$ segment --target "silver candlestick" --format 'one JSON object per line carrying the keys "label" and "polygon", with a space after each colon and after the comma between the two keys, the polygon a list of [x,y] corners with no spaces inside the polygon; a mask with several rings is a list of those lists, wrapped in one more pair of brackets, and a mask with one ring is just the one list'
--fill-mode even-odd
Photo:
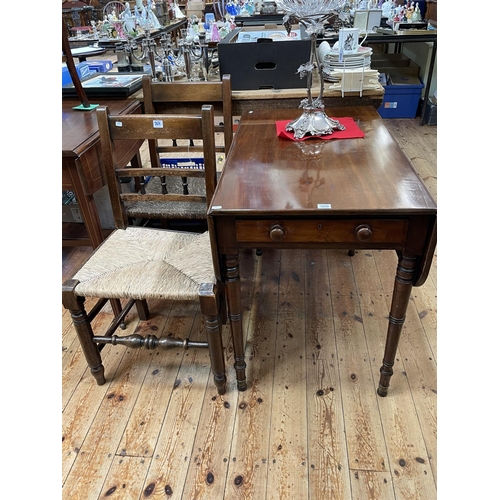
{"label": "silver candlestick", "polygon": [[[336,130],[342,130],[346,128],[336,120],[329,118],[324,111],[323,97],[324,87],[322,66],[317,53],[317,36],[323,32],[325,26],[332,18],[348,16],[348,12],[345,8],[347,0],[276,0],[277,7],[285,12],[283,23],[289,34],[293,23],[298,23],[304,26],[306,33],[311,37],[311,48],[309,61],[301,65],[298,69],[301,78],[307,76],[307,99],[302,100],[299,106],[304,111],[300,117],[286,125],[286,131],[293,131],[295,139],[302,139],[307,133],[311,136],[329,135]],[[320,91],[318,97],[312,98],[312,88],[313,72],[316,68],[318,70],[320,83]]]}

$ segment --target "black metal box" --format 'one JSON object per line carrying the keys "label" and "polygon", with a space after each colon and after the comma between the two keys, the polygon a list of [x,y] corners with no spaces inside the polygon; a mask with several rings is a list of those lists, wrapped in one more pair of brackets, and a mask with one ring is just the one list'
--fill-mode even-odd
{"label": "black metal box", "polygon": [[[300,65],[309,61],[311,43],[310,39],[285,39],[286,32],[284,29],[266,30],[266,37],[259,38],[259,33],[264,31],[262,27],[242,27],[234,30],[218,43],[218,51],[220,74],[231,74],[232,90],[241,90],[306,88],[307,78],[301,78],[297,72]],[[249,41],[237,42],[240,33],[248,36]],[[296,38],[301,38],[299,33]]]}

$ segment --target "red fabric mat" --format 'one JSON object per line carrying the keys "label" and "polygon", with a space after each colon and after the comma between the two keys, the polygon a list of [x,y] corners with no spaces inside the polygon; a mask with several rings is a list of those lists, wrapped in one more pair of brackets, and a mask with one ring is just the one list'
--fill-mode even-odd
{"label": "red fabric mat", "polygon": [[300,139],[295,139],[293,131],[286,131],[285,128],[288,123],[293,120],[286,120],[276,121],[276,128],[278,137],[280,137],[295,141],[302,141],[308,139],[315,139],[319,138],[324,140],[337,139],[343,139],[362,138],[364,137],[364,133],[355,122],[353,118],[349,117],[336,118],[330,117],[331,118],[339,121],[342,126],[343,124],[346,130],[340,131],[335,131],[331,134],[328,135],[314,136],[307,135]]}

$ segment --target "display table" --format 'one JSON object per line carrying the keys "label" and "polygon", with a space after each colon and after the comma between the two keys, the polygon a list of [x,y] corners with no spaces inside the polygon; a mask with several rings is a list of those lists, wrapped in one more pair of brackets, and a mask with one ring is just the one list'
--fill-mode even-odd
{"label": "display table", "polygon": [[[118,44],[123,44],[127,42],[127,40],[116,38],[117,39],[112,39],[100,37],[99,40],[95,35],[91,34],[77,37],[69,37],[69,42],[71,47],[78,47],[90,45],[96,43],[101,47],[114,50]],[[180,33],[181,28],[187,25],[187,18],[173,21],[169,24],[158,29],[152,30],[150,33],[150,38],[155,39],[160,38],[162,34],[170,33],[175,44],[175,42]],[[145,34],[141,34],[133,39],[139,46],[141,41],[145,39]]]}
{"label": "display table", "polygon": [[[62,191],[74,191],[84,223],[88,233],[88,238],[82,239],[65,239],[63,234],[63,246],[91,245],[95,249],[104,239],[98,214],[93,195],[107,183],[100,166],[100,158],[101,154],[97,120],[95,111],[77,111],[71,108],[80,104],[78,99],[62,99]],[[133,99],[120,99],[98,98],[90,102],[108,106],[112,115],[142,113],[142,107],[140,101]],[[143,141],[131,141],[123,142],[117,150],[121,165],[125,165],[131,161],[134,166],[139,166],[139,158],[138,151]]]}
{"label": "display table", "polygon": [[[307,89],[303,88],[298,88],[294,89],[268,89],[232,91],[233,116],[238,116],[249,110],[266,109],[270,107],[277,109],[283,108],[288,109],[298,108],[301,101],[307,97]],[[382,103],[384,94],[384,89],[381,84],[377,90],[363,90],[361,97],[359,91],[346,92],[343,98],[341,90],[333,90],[329,88],[331,84],[325,81],[325,88],[323,101],[326,107],[355,106],[359,105],[379,107]],[[313,74],[313,81],[312,92],[315,97],[319,94],[319,78],[316,71]],[[179,103],[178,112],[193,112],[194,106],[189,103]],[[136,98],[142,101],[143,97],[142,89],[135,94]],[[218,80],[218,77],[210,77],[209,80]],[[216,107],[214,111],[219,112],[222,110]]]}
{"label": "display table", "polygon": [[225,283],[227,292],[228,316],[233,337],[236,375],[239,391],[247,388],[239,267],[239,250],[275,248],[364,250],[371,249],[393,249],[399,256],[378,393],[381,397],[387,394],[398,344],[412,288],[423,284],[427,277],[436,243],[437,206],[421,180],[373,107],[358,106],[326,109],[330,117],[351,117],[364,134],[364,138],[336,140],[309,139],[301,142],[278,138],[275,120],[291,120],[300,116],[301,110],[270,109],[247,112],[242,116],[208,213],[217,246],[217,278]]}
{"label": "display table", "polygon": [[[267,89],[232,91],[233,105],[233,114],[240,115],[249,110],[266,109],[270,107],[276,109],[280,109],[284,108],[288,109],[298,108],[301,101],[307,97],[307,89],[302,88],[298,89]],[[384,94],[384,90],[382,85],[377,90],[363,90],[361,96],[359,91],[345,92],[343,98],[341,90],[333,90],[329,89],[329,82],[325,82],[325,89],[323,97],[323,102],[326,107],[355,106],[373,106],[377,109],[382,103]],[[312,88],[313,97],[319,95],[319,85],[315,82]],[[313,75],[313,80],[317,75]]]}
{"label": "display table", "polygon": [[[430,96],[430,91],[437,53],[437,32],[430,30],[424,30],[415,34],[415,31],[407,34],[391,34],[369,33],[363,45],[368,46],[375,44],[384,44],[387,48],[390,44],[394,44],[394,53],[400,53],[402,49],[402,45],[406,43],[418,43],[427,42],[432,43],[432,47],[431,58],[429,64],[429,70],[425,83],[425,87],[424,94],[422,98],[425,104]],[[263,25],[270,23],[282,24],[283,19],[282,15],[275,14],[266,16],[252,16],[248,17],[240,16],[235,17],[237,26],[252,26]],[[349,105],[356,104],[347,100],[342,101],[325,101],[326,106],[336,106],[344,104]],[[336,35],[331,37],[318,39],[318,44],[326,40],[332,47],[339,37]],[[424,125],[424,113],[422,113],[420,125]],[[382,104],[382,100],[377,104],[372,104],[376,107]],[[367,92],[363,92],[364,96],[371,97]],[[371,102],[365,102],[361,104],[369,105]]]}

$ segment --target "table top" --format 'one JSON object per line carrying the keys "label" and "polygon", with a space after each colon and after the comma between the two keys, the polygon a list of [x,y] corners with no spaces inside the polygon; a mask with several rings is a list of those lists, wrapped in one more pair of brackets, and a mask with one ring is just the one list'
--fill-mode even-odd
{"label": "table top", "polygon": [[247,112],[243,115],[235,136],[209,211],[210,215],[291,216],[296,215],[313,216],[374,214],[391,216],[415,214],[436,214],[436,204],[407,158],[383,123],[375,108],[368,106],[356,106],[325,109],[329,117],[352,117],[365,134],[365,138],[334,140],[310,139],[300,142],[277,137],[275,120],[291,120],[301,115],[301,109],[269,109]]}
{"label": "table top", "polygon": [[[95,109],[91,111],[77,111],[72,108],[80,104],[79,99],[65,98],[62,101],[62,154],[63,158],[75,158],[81,155],[87,149],[97,142],[99,138],[96,113]],[[122,99],[100,98],[90,99],[91,104],[99,104],[108,107],[113,115],[131,113],[141,106],[140,101],[128,98]]]}
{"label": "table top", "polygon": [[82,47],[76,47],[71,49],[71,54],[74,58],[78,58],[101,55],[105,53],[109,50],[103,47],[86,46]]}

